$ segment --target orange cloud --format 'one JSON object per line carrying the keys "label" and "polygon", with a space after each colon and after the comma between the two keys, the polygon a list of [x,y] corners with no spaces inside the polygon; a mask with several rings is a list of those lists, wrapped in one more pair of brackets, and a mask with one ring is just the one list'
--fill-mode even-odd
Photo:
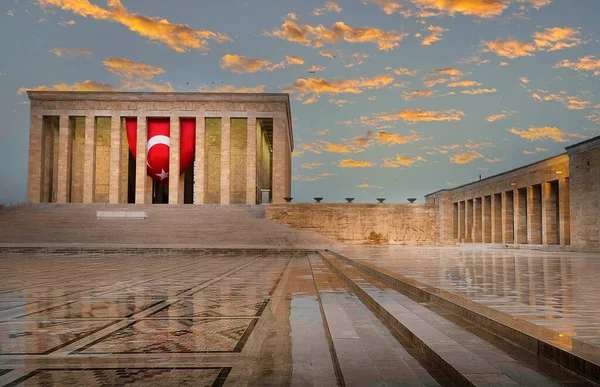
{"label": "orange cloud", "polygon": [[351,168],[361,168],[372,167],[376,164],[371,162],[363,160],[343,159],[339,161],[338,167]]}
{"label": "orange cloud", "polygon": [[541,152],[547,152],[548,150],[549,149],[538,147],[535,148],[535,149],[531,151],[527,150],[523,150],[523,154],[527,154],[527,155],[531,154],[535,154]]}
{"label": "orange cloud", "polygon": [[429,46],[438,41],[441,40],[443,33],[448,31],[448,30],[438,26],[429,25],[428,29],[431,33],[430,35],[426,36],[423,40],[421,44]]}
{"label": "orange cloud", "polygon": [[460,154],[456,154],[452,156],[449,157],[451,162],[455,164],[466,164],[471,162],[476,159],[483,158],[483,155],[473,150],[472,150],[465,153]]}
{"label": "orange cloud", "polygon": [[567,28],[553,27],[551,28],[546,28],[542,31],[535,32],[532,36],[534,41],[530,43],[522,43],[513,38],[504,39],[499,38],[495,41],[483,41],[484,48],[484,52],[491,52],[497,55],[513,59],[518,57],[531,56],[537,51],[555,51],[576,46],[583,43],[580,36],[580,31],[577,29],[566,27]]}
{"label": "orange cloud", "polygon": [[329,28],[322,25],[312,26],[307,24],[300,26],[293,20],[286,20],[283,24],[281,29],[275,29],[271,32],[265,32],[266,35],[302,44],[309,47],[318,48],[322,47],[325,43],[334,44],[341,40],[351,43],[376,43],[379,49],[386,51],[398,46],[400,41],[407,35],[406,33],[400,34],[395,31],[384,31],[373,27],[357,28],[350,27],[343,22],[336,22]]}
{"label": "orange cloud", "polygon": [[108,0],[109,9],[105,9],[95,5],[86,0],[37,0],[42,8],[51,7],[58,7],[64,10],[69,11],[83,17],[90,17],[97,20],[105,20],[120,23],[139,35],[154,41],[159,41],[166,44],[177,52],[184,52],[190,49],[207,50],[208,40],[220,42],[232,40],[226,35],[206,30],[196,30],[187,25],[181,24],[174,24],[165,19],[161,19],[143,16],[130,12],[122,5],[120,0]]}
{"label": "orange cloud", "polygon": [[552,51],[560,50],[576,46],[582,43],[579,30],[574,28],[567,28],[553,27],[551,28],[547,28],[540,32],[535,32],[533,35],[534,43],[539,50]]}
{"label": "orange cloud", "polygon": [[330,98],[328,101],[329,103],[337,105],[338,107],[342,107],[347,104],[352,104],[356,103],[354,101],[350,101],[343,99],[338,99]]}
{"label": "orange cloud", "polygon": [[48,51],[54,54],[58,57],[65,57],[86,56],[92,56],[93,54],[90,50],[86,49],[70,49],[62,48],[58,49],[52,49]]}
{"label": "orange cloud", "polygon": [[23,94],[29,91],[115,91],[115,88],[109,84],[105,83],[98,82],[90,80],[85,80],[87,81],[73,83],[71,86],[65,83],[61,83],[51,86],[53,87],[42,86],[38,86],[34,88],[28,88],[22,87],[16,92],[19,94]]}
{"label": "orange cloud", "polygon": [[461,77],[465,74],[460,70],[455,68],[439,68],[425,74],[425,76],[436,76],[445,75],[457,77]]}
{"label": "orange cloud", "polygon": [[433,138],[431,137],[425,137],[419,133],[415,131],[411,131],[410,135],[402,135],[395,133],[391,133],[381,130],[377,132],[372,131],[368,131],[363,137],[355,137],[353,141],[362,147],[366,147],[370,146],[375,142],[380,145],[393,145],[410,143]]}
{"label": "orange cloud", "polygon": [[457,87],[466,87],[477,86],[481,86],[482,84],[478,82],[470,80],[465,80],[461,81],[454,82],[447,84],[447,87],[452,87],[450,88]]}
{"label": "orange cloud", "polygon": [[367,0],[362,2],[365,4],[368,3],[373,3],[377,5],[380,9],[388,15],[391,15],[397,11],[401,8],[400,4],[394,1],[390,0]]}
{"label": "orange cloud", "polygon": [[516,112],[512,111],[503,111],[502,113],[494,115],[489,115],[491,116],[486,117],[486,119],[488,122],[492,122],[503,119],[514,114]]}
{"label": "orange cloud", "polygon": [[[220,67],[223,69],[227,69],[234,73],[240,74],[249,73],[254,73],[262,71],[273,71],[277,69],[284,68],[287,64],[284,62],[274,64],[268,60],[256,58],[249,58],[234,54],[227,54],[221,58]],[[300,58],[294,57],[286,57],[288,64],[301,64],[304,62]],[[297,63],[299,59],[302,63]]]}
{"label": "orange cloud", "polygon": [[375,114],[375,120],[386,122],[391,121],[397,121],[401,119],[409,123],[437,121],[460,121],[465,114],[462,110],[432,111],[406,109],[392,114],[387,114],[383,113],[379,114]]}
{"label": "orange cloud", "polygon": [[505,39],[499,38],[495,41],[485,41],[481,43],[486,47],[482,51],[494,53],[499,56],[506,57],[510,59],[526,56],[532,56],[536,49],[535,45],[528,43],[522,43],[513,38]]}
{"label": "orange cloud", "polygon": [[362,188],[372,188],[383,189],[383,187],[382,186],[374,185],[369,184],[365,182],[358,185],[355,187]]}
{"label": "orange cloud", "polygon": [[582,110],[591,107],[591,101],[586,101],[577,96],[571,96],[566,93],[566,91],[561,91],[558,93],[549,93],[544,90],[537,90],[537,92],[532,93],[531,97],[539,101],[557,101],[562,103],[570,110]]}
{"label": "orange cloud", "polygon": [[300,65],[304,64],[304,60],[296,56],[285,56],[288,65],[296,64],[294,65]]}
{"label": "orange cloud", "polygon": [[491,142],[487,141],[478,142],[474,142],[470,140],[469,140],[467,144],[463,145],[468,149],[483,149],[494,146]]}
{"label": "orange cloud", "polygon": [[358,153],[363,151],[363,147],[360,146],[347,141],[341,144],[328,142],[328,141],[319,140],[312,143],[308,143],[300,144],[299,147],[301,150],[310,152],[320,154],[324,152],[329,153],[337,153],[341,154],[354,153]]}
{"label": "orange cloud", "polygon": [[389,158],[383,159],[384,163],[380,166],[383,168],[397,168],[401,166],[409,167],[414,165],[414,164],[419,161],[425,162],[428,161],[420,156],[415,157],[403,155],[396,155],[396,157],[392,159]]}
{"label": "orange cloud", "polygon": [[324,164],[320,163],[313,162],[311,163],[301,163],[301,168],[306,169],[315,169],[323,165]]}
{"label": "orange cloud", "polygon": [[330,1],[331,2],[326,2],[323,8],[316,8],[313,10],[313,14],[317,16],[321,15],[327,11],[332,12],[341,13],[342,9],[339,5],[335,3]]}
{"label": "orange cloud", "polygon": [[410,70],[406,68],[401,67],[394,70],[392,71],[397,75],[403,75],[414,76],[417,72],[419,70]]}
{"label": "orange cloud", "polygon": [[208,92],[231,93],[262,93],[266,87],[264,85],[260,85],[252,87],[241,86],[241,87],[230,85],[222,85],[211,89],[207,86],[200,86],[197,90],[201,92]]}
{"label": "orange cloud", "polygon": [[484,64],[491,62],[489,61],[491,60],[484,60],[482,59],[478,56],[473,56],[459,61],[456,63],[463,64],[474,64],[478,66]]}
{"label": "orange cloud", "polygon": [[308,70],[308,72],[314,72],[323,71],[327,68],[323,66],[313,65]]}
{"label": "orange cloud", "polygon": [[290,85],[284,87],[283,91],[290,93],[297,93],[298,99],[302,99],[309,94],[313,95],[308,99],[316,100],[320,94],[328,94],[351,93],[356,94],[361,93],[365,90],[370,89],[378,89],[389,85],[394,81],[393,77],[387,74],[383,74],[372,78],[363,78],[343,80],[341,79],[335,79],[331,81],[321,78],[298,79]]}
{"label": "orange cloud", "polygon": [[425,90],[413,90],[409,92],[403,92],[402,98],[407,101],[412,100],[414,100],[420,97],[429,97],[433,96],[436,91],[427,89]]}
{"label": "orange cloud", "polygon": [[500,0],[411,0],[419,9],[424,10],[433,9],[451,16],[453,16],[458,13],[468,16],[475,16],[481,18],[492,18],[501,15],[508,5],[506,1]]}
{"label": "orange cloud", "polygon": [[143,62],[136,62],[122,58],[108,58],[102,63],[105,65],[108,72],[113,74],[122,78],[122,83],[120,87],[122,89],[138,90],[145,89],[150,89],[154,91],[163,92],[173,91],[172,85],[168,82],[162,85],[155,84],[150,82],[154,76],[164,73],[164,69],[149,65]]}
{"label": "orange cloud", "polygon": [[593,71],[593,75],[600,75],[600,58],[598,59],[594,56],[587,56],[580,58],[574,62],[568,60],[564,60],[556,64],[553,68],[568,68],[577,71]]}
{"label": "orange cloud", "polygon": [[323,173],[317,174],[316,176],[312,176],[296,175],[291,178],[294,180],[299,181],[310,182],[324,179],[330,176],[334,176],[332,175],[334,174],[325,172]]}
{"label": "orange cloud", "polygon": [[508,129],[509,132],[517,135],[524,139],[531,141],[546,139],[550,139],[555,142],[566,142],[570,141],[569,137],[576,138],[586,138],[586,136],[574,133],[565,132],[558,128],[545,126],[546,127],[531,127],[527,130],[521,130],[517,128],[512,128]]}
{"label": "orange cloud", "polygon": [[498,90],[494,88],[490,89],[483,88],[479,88],[479,89],[466,90],[462,90],[461,93],[464,94],[477,95],[489,93],[494,93]]}
{"label": "orange cloud", "polygon": [[549,5],[551,2],[550,0],[517,0],[517,2],[521,3],[525,3],[530,5],[532,7],[538,9],[542,7],[543,6]]}

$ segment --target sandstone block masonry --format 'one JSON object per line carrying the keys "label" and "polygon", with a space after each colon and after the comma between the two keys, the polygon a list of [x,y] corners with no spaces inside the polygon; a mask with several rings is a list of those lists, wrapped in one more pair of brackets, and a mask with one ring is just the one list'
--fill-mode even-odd
{"label": "sandstone block masonry", "polygon": [[439,241],[438,214],[438,206],[429,204],[363,204],[353,203],[339,204],[317,203],[288,203],[276,205],[269,205],[266,209],[265,217],[288,227],[315,231],[332,239],[346,243],[389,244],[420,245],[436,245]]}
{"label": "sandstone block masonry", "polygon": [[[160,201],[163,194],[146,173],[146,160],[148,120],[155,118],[168,118],[170,122],[171,143],[170,148],[170,170],[177,178],[170,179],[167,202],[175,204],[191,203],[206,204],[209,198],[216,198],[212,204],[259,204],[264,196],[274,203],[282,203],[291,193],[291,153],[294,149],[289,94],[245,93],[161,93],[29,91],[28,95],[31,101],[29,155],[28,202],[113,203],[151,204]],[[185,171],[179,171],[180,148],[179,131],[181,119],[196,119],[196,149],[194,166]],[[137,118],[137,156],[129,153],[124,122],[126,118]],[[258,179],[258,165],[269,167],[266,171],[261,168],[262,178]],[[266,148],[266,152],[257,152],[257,147]],[[208,169],[209,156],[214,163]]]}
{"label": "sandstone block masonry", "polygon": [[468,243],[488,243],[519,247],[541,247],[560,246],[564,249],[582,251],[600,251],[600,136],[568,147],[566,153],[452,189],[445,189],[426,195],[426,203],[438,205],[439,239],[442,244]]}

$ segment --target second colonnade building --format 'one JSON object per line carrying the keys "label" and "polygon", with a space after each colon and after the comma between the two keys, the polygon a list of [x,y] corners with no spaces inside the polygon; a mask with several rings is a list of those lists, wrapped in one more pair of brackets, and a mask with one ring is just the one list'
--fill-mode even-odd
{"label": "second colonnade building", "polygon": [[[249,204],[282,203],[291,193],[291,156],[293,142],[289,94],[235,93],[161,93],[28,91],[31,102],[28,192],[28,202],[93,203]],[[164,146],[163,166],[153,170],[149,162],[150,149],[156,145]],[[163,128],[160,135],[152,135],[153,128]],[[168,186],[160,182],[168,175]]]}

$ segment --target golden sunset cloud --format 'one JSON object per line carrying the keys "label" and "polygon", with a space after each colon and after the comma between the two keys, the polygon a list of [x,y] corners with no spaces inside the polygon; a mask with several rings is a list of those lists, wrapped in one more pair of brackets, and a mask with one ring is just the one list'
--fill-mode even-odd
{"label": "golden sunset cloud", "polygon": [[466,90],[462,90],[461,92],[462,94],[477,95],[489,93],[493,93],[497,92],[497,89],[496,88],[488,89],[484,88],[480,88],[478,89]]}
{"label": "golden sunset cloud", "polygon": [[512,111],[503,111],[502,113],[494,115],[491,115],[485,118],[489,122],[494,122],[505,118],[514,114],[516,112]]}
{"label": "golden sunset cloud", "polygon": [[330,1],[331,2],[326,2],[323,8],[315,8],[313,11],[313,15],[319,16],[326,12],[326,11],[339,13],[343,10],[342,9],[339,5],[335,3]]}
{"label": "golden sunset cloud", "polygon": [[313,26],[306,24],[300,26],[294,20],[287,20],[282,24],[281,29],[275,29],[270,32],[266,32],[265,35],[275,37],[304,45],[309,47],[318,48],[322,47],[325,43],[334,44],[341,40],[351,43],[372,43],[377,44],[379,50],[387,51],[397,47],[404,37],[408,35],[407,33],[400,34],[395,31],[385,31],[373,27],[357,28],[350,27],[343,22],[336,22],[329,28],[322,25]]}
{"label": "golden sunset cloud", "polygon": [[538,147],[535,148],[535,149],[531,151],[527,150],[523,150],[523,154],[528,154],[526,155],[535,154],[541,152],[547,152],[548,150],[549,149]]}
{"label": "golden sunset cloud", "polygon": [[475,16],[481,18],[492,18],[501,15],[508,5],[508,2],[501,0],[410,0],[422,10],[433,9],[451,16],[455,16],[458,13],[468,16]]}
{"label": "golden sunset cloud", "polygon": [[171,84],[167,82],[161,85],[150,82],[154,76],[164,73],[164,69],[146,64],[142,62],[136,62],[122,58],[108,58],[103,62],[108,72],[122,78],[121,89],[137,90],[148,89],[159,92],[166,92],[173,91]]}
{"label": "golden sunset cloud", "polygon": [[397,75],[404,75],[413,76],[419,71],[417,70],[410,70],[406,68],[401,67],[394,70],[392,71]]}
{"label": "golden sunset cloud", "polygon": [[312,162],[310,163],[301,163],[301,168],[306,169],[311,169],[309,170],[315,169],[323,165],[322,163]]}
{"label": "golden sunset cloud", "polygon": [[392,121],[397,121],[400,119],[410,123],[434,121],[459,121],[466,115],[462,110],[430,111],[406,109],[392,114],[379,113],[381,114],[375,114],[375,119],[383,122]]}
{"label": "golden sunset cloud", "polygon": [[323,66],[313,65],[306,71],[311,72],[316,72],[323,71],[327,68]]}
{"label": "golden sunset cloud", "polygon": [[285,57],[288,65],[300,65],[304,64],[304,60],[296,56],[288,56],[286,55]]}
{"label": "golden sunset cloud", "polygon": [[69,11],[83,17],[90,17],[97,20],[105,20],[119,23],[142,36],[154,41],[158,41],[166,44],[177,52],[184,52],[191,49],[202,50],[207,50],[208,39],[221,42],[232,40],[227,35],[213,32],[208,30],[194,30],[189,25],[179,24],[174,24],[165,19],[160,19],[138,15],[130,12],[122,5],[120,0],[108,0],[109,9],[105,9],[95,5],[86,0],[37,0],[42,8],[51,7],[58,7],[64,10]]}
{"label": "golden sunset cloud", "polygon": [[97,82],[92,80],[87,80],[82,82],[77,82],[70,85],[63,83],[56,84],[50,87],[46,86],[38,86],[34,88],[28,88],[22,87],[16,92],[19,94],[23,94],[29,91],[113,91],[117,90],[111,85],[106,83]]}
{"label": "golden sunset cloud", "polygon": [[561,91],[558,93],[549,93],[544,90],[538,90],[530,95],[532,98],[539,101],[555,101],[560,102],[570,110],[582,110],[591,107],[591,102],[582,99],[581,97],[568,95],[566,91]]}
{"label": "golden sunset cloud", "polygon": [[422,40],[421,44],[429,46],[438,41],[441,40],[442,36],[443,33],[448,31],[448,29],[445,29],[441,27],[437,26],[429,25],[428,29],[431,33],[431,34],[427,36]]}
{"label": "golden sunset cloud", "polygon": [[419,156],[414,157],[410,156],[402,155],[396,155],[396,157],[392,159],[388,158],[383,159],[382,168],[397,168],[402,166],[407,167],[413,166],[418,161],[426,162],[427,160]]}
{"label": "golden sunset cloud", "polygon": [[296,175],[291,178],[294,180],[299,181],[310,182],[324,179],[330,176],[334,176],[332,175],[334,174],[325,172],[323,173],[317,174],[316,176],[312,176]]}
{"label": "golden sunset cloud", "polygon": [[339,167],[348,168],[365,168],[372,167],[376,164],[371,162],[363,160],[343,159],[342,159],[337,166]]}
{"label": "golden sunset cloud", "polygon": [[61,48],[57,49],[52,49],[48,51],[52,53],[58,57],[66,57],[87,56],[92,56],[93,54],[90,50],[86,49],[72,49]]}
{"label": "golden sunset cloud", "polygon": [[566,132],[556,127],[544,126],[546,127],[531,127],[527,130],[521,130],[517,128],[512,128],[508,129],[509,132],[517,135],[524,139],[531,141],[535,141],[545,139],[550,139],[555,142],[566,142],[570,141],[570,138],[585,138],[587,137],[579,134]]}
{"label": "golden sunset cloud", "polygon": [[533,33],[534,44],[538,47],[539,50],[552,51],[560,50],[576,46],[582,43],[579,30],[574,28],[567,28],[553,27],[551,28],[547,28],[542,31]]}
{"label": "golden sunset cloud", "polygon": [[448,82],[447,87],[452,87],[450,88],[459,87],[464,87],[479,86],[483,85],[481,83],[471,80],[462,80],[464,81],[460,81],[449,83]]}
{"label": "golden sunset cloud", "polygon": [[533,54],[536,50],[536,45],[529,43],[522,43],[513,38],[505,39],[499,38],[495,41],[486,41],[482,42],[485,47],[483,51],[493,53],[499,56],[506,57],[510,59],[527,56],[533,56]]}
{"label": "golden sunset cloud", "polygon": [[[226,54],[221,58],[220,67],[223,69],[227,69],[232,72],[237,74],[252,73],[263,71],[274,71],[274,70],[283,68],[287,65],[283,61],[275,64],[267,60],[258,58],[250,58],[235,54]],[[300,58],[294,57],[287,57],[288,64],[302,64],[303,62]],[[298,63],[298,60],[302,62]]]}
{"label": "golden sunset cloud", "polygon": [[455,164],[466,164],[471,162],[477,159],[483,158],[483,155],[473,150],[472,150],[465,153],[457,154],[454,155],[449,157],[451,162]]}
{"label": "golden sunset cloud", "polygon": [[391,15],[397,11],[401,8],[401,5],[397,2],[390,0],[364,0],[363,3],[365,4],[369,3],[373,3],[377,5],[380,9],[388,15]]}
{"label": "golden sunset cloud", "polygon": [[365,90],[370,89],[378,89],[389,85],[393,82],[394,78],[386,73],[372,78],[344,79],[336,79],[329,81],[323,78],[310,78],[306,79],[302,78],[298,79],[291,84],[284,87],[282,91],[290,93],[297,93],[297,97],[301,99],[310,94],[314,95],[310,98],[315,100],[319,94],[328,94],[351,93],[356,94],[361,93]]}
{"label": "golden sunset cloud", "polygon": [[355,187],[362,188],[372,188],[383,189],[384,187],[376,185],[372,185],[368,183],[365,182],[358,185]]}
{"label": "golden sunset cloud", "polygon": [[433,96],[435,92],[438,92],[435,90],[426,89],[424,90],[413,90],[409,92],[403,92],[402,97],[403,99],[407,101],[414,100],[418,98],[429,97]]}
{"label": "golden sunset cloud", "polygon": [[265,85],[260,85],[252,87],[239,86],[227,85],[222,85],[212,89],[207,86],[202,86],[197,88],[198,91],[203,92],[228,93],[260,93],[264,92]]}
{"label": "golden sunset cloud", "polygon": [[568,60],[564,60],[556,64],[553,68],[568,68],[577,71],[593,71],[593,75],[600,75],[600,58],[596,59],[596,56],[587,56],[580,58],[574,62]]}

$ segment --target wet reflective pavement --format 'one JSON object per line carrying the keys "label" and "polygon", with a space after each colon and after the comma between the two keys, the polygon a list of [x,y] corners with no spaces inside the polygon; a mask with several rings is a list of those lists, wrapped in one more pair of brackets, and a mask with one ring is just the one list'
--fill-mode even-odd
{"label": "wet reflective pavement", "polygon": [[[328,331],[321,311],[322,307],[307,252],[200,254],[189,252],[133,254],[55,253],[2,254],[0,261],[0,386],[60,386],[71,385],[124,386],[315,385],[338,386],[340,377],[332,354]],[[413,348],[411,356],[380,322],[376,332],[403,353],[405,360],[413,363],[415,371],[427,385],[451,384]],[[356,297],[347,294],[348,300],[358,308],[365,308]],[[422,385],[412,372],[412,385]],[[389,380],[395,372],[388,370],[384,377]],[[378,376],[379,385],[388,385]],[[355,358],[350,354],[341,358]]]}
{"label": "wet reflective pavement", "polygon": [[600,255],[564,252],[547,252],[528,250],[470,249],[391,246],[346,246],[338,251],[349,258],[368,263],[431,287],[465,298],[492,309],[556,332],[561,337],[572,339],[572,347],[584,347],[587,353],[596,358],[600,356]]}
{"label": "wet reflective pavement", "polygon": [[[211,253],[175,251],[145,252],[1,253],[0,259],[0,386],[228,386],[401,386],[449,386],[456,382],[442,368],[379,314],[376,306],[364,302],[321,255],[313,252],[215,251]],[[451,322],[452,316],[424,311],[414,312],[407,309],[402,315],[413,322],[425,317],[434,325],[424,331],[427,336],[437,329],[451,329],[455,339],[483,349],[469,332]],[[524,374],[540,378],[536,371],[507,355],[500,360],[521,375],[501,379],[508,371],[477,375],[478,385],[495,385],[501,380],[515,386]],[[374,286],[374,297],[389,296],[409,304],[392,290]],[[569,385],[582,385],[576,380],[558,370],[552,377],[567,381]],[[451,342],[442,340],[437,344],[454,354]],[[483,354],[486,363],[494,350],[487,348]],[[480,266],[474,265],[470,270],[477,275]],[[422,308],[415,302],[407,308]]]}

